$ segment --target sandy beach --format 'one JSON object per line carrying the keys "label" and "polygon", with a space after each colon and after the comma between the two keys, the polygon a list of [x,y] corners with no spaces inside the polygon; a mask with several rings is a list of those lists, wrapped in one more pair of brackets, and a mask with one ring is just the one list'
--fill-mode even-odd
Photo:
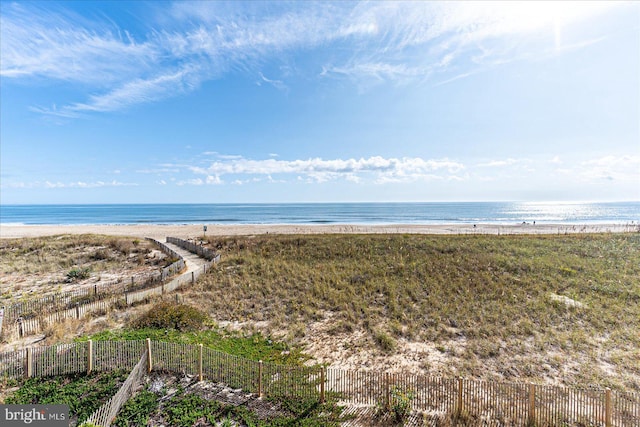
{"label": "sandy beach", "polygon": [[[207,225],[206,236],[220,236],[274,234],[335,234],[340,233],[363,234],[387,234],[391,233],[412,234],[491,234],[495,235],[510,234],[554,234],[640,232],[640,224],[540,224],[524,223],[511,225],[497,224],[453,224],[421,225],[410,224],[376,225],[353,225],[349,224],[313,225],[272,224],[260,225]],[[190,238],[203,236],[203,226],[198,224],[178,225],[139,224],[129,225],[96,225],[0,225],[0,238],[16,238],[46,236],[66,234],[97,234],[127,236],[132,236],[141,238],[150,237],[160,240],[168,236]]]}

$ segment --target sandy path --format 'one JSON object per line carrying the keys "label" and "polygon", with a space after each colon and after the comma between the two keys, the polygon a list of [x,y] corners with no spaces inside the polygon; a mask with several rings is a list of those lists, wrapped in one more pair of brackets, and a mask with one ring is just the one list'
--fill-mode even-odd
{"label": "sandy path", "polygon": [[197,255],[179,247],[179,246],[167,242],[163,242],[166,246],[170,248],[181,255],[185,262],[186,267],[186,271],[181,274],[188,274],[201,268],[207,261]]}

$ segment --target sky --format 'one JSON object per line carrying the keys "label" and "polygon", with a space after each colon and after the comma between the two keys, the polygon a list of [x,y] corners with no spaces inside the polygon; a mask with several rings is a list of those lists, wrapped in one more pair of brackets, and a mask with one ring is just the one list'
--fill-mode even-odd
{"label": "sky", "polygon": [[86,1],[0,1],[0,204],[135,203],[235,203],[461,201],[640,201],[640,2],[356,2]]}

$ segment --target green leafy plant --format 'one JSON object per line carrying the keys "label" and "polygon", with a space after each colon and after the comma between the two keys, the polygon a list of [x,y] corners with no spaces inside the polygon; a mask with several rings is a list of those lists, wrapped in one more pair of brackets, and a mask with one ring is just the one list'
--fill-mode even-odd
{"label": "green leafy plant", "polygon": [[147,390],[143,390],[128,401],[121,409],[113,424],[118,427],[131,427],[148,425],[147,424],[150,414],[158,408],[158,396],[154,393]]}
{"label": "green leafy plant", "polygon": [[115,394],[123,382],[128,373],[124,371],[112,371],[114,372],[92,374],[88,375],[82,374],[49,378],[30,378],[24,381],[19,389],[5,398],[5,404],[68,404],[70,409],[70,417],[81,423],[86,419],[105,402]]}
{"label": "green leafy plant", "polygon": [[413,393],[409,392],[405,392],[397,387],[392,387],[390,394],[390,411],[393,416],[395,420],[399,422],[407,419],[411,411],[411,404],[414,397]]}
{"label": "green leafy plant", "polygon": [[66,277],[68,282],[72,282],[89,278],[90,276],[90,270],[87,266],[82,268],[75,268],[69,271],[66,275]]}

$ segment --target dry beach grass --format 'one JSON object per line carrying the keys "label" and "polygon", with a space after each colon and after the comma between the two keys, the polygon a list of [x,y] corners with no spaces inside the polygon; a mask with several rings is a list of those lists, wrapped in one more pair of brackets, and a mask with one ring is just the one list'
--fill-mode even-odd
{"label": "dry beach grass", "polygon": [[[518,380],[577,386],[594,385],[640,391],[640,238],[640,233],[517,234],[486,235],[471,231],[466,235],[402,234],[327,234],[330,229],[309,228],[316,233],[290,234],[259,233],[249,226],[246,235],[222,236],[222,230],[209,230],[206,244],[222,252],[222,262],[193,288],[180,293],[180,299],[204,310],[222,326],[260,331],[302,345],[313,361],[346,368],[420,372],[438,375],[461,375],[474,378]],[[125,312],[113,311],[92,321],[58,326],[50,338],[119,327],[145,309],[144,305]],[[160,225],[153,233],[170,231]],[[195,228],[191,237],[202,236]]]}
{"label": "dry beach grass", "polygon": [[316,361],[337,366],[360,369],[408,370],[424,373],[585,386],[593,384],[640,391],[640,239],[638,234],[598,234],[557,236],[439,236],[435,235],[372,235],[270,236],[211,238],[211,244],[222,252],[222,262],[184,298],[203,308],[220,321],[262,327],[267,333],[280,334],[303,345]]}

